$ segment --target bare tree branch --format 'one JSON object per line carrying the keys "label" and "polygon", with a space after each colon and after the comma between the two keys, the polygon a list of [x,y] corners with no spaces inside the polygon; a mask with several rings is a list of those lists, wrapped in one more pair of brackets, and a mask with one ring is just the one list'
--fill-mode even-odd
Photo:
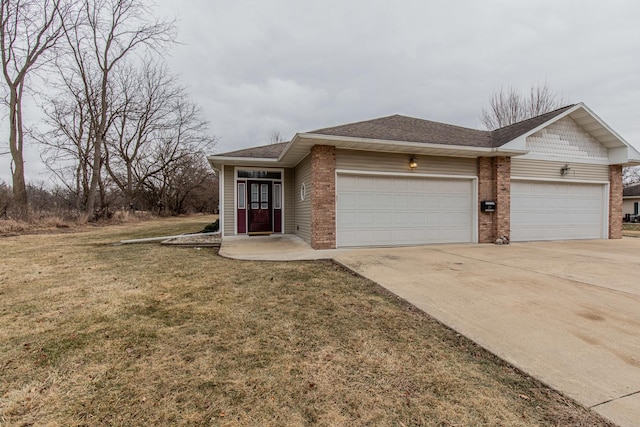
{"label": "bare tree branch", "polygon": [[531,86],[528,96],[522,94],[512,86],[507,88],[501,87],[499,91],[493,94],[489,102],[489,106],[483,109],[480,118],[481,122],[488,130],[492,130],[507,126],[554,110],[563,106],[566,102],[553,91],[546,82],[541,85],[537,83]]}
{"label": "bare tree branch", "polygon": [[114,114],[112,91],[117,68],[125,58],[134,54],[138,48],[157,49],[172,40],[175,32],[174,23],[149,19],[152,15],[147,5],[141,0],[82,0],[82,6],[73,25],[65,27],[65,36],[71,50],[75,71],[80,77],[84,92],[84,97],[88,100],[87,109],[91,122],[94,137],[92,174],[87,197],[86,210],[88,215],[94,215],[98,192],[101,186],[105,139],[110,127],[114,120]]}

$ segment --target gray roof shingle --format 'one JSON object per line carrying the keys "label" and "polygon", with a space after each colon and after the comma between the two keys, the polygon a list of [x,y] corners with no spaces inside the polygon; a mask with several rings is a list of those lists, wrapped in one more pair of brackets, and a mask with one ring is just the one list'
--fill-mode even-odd
{"label": "gray roof shingle", "polygon": [[372,139],[411,142],[480,147],[491,147],[491,132],[473,129],[399,115],[385,117],[316,130],[307,133],[325,135]]}
{"label": "gray roof shingle", "polygon": [[282,152],[289,142],[281,142],[283,143],[278,143],[244,149],[239,150],[220,154],[217,156],[234,157],[266,158],[278,158]]}
{"label": "gray roof shingle", "polygon": [[561,114],[575,105],[575,103],[544,114],[510,125],[492,131],[493,147],[499,147],[528,132],[534,129],[549,120]]}
{"label": "gray roof shingle", "polygon": [[628,186],[623,189],[623,196],[628,197],[640,197],[640,184],[636,184],[634,185]]}

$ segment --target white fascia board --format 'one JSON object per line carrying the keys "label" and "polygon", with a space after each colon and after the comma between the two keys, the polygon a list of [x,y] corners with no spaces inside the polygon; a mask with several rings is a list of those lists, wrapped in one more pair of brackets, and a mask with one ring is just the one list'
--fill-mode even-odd
{"label": "white fascia board", "polygon": [[457,145],[414,142],[374,139],[317,134],[298,134],[294,140],[298,137],[309,140],[320,140],[328,142],[339,148],[341,142],[351,143],[354,142],[358,143],[379,145],[383,151],[384,146],[405,147],[408,149],[419,149],[452,150],[466,152],[472,154],[487,155],[508,154],[519,155],[526,154],[527,151],[519,150],[510,150],[503,147],[494,148],[486,147],[477,147]]}
{"label": "white fascia board", "polygon": [[521,136],[505,144],[503,144],[500,148],[508,150],[520,150],[526,152],[524,153],[528,153],[528,150],[526,148],[526,136]]}
{"label": "white fascia board", "polygon": [[579,105],[587,112],[603,127],[609,132],[624,145],[633,149],[633,147],[607,124],[595,113],[588,107],[585,104],[581,103],[577,105]]}
{"label": "white fascia board", "polygon": [[628,153],[629,161],[636,162],[640,162],[640,153],[635,147],[631,146],[629,146],[629,151]]}
{"label": "white fascia board", "polygon": [[608,149],[609,164],[626,164],[629,160],[629,147],[619,147]]}
{"label": "white fascia board", "polygon": [[226,164],[227,165],[231,165],[264,166],[269,167],[278,166],[278,159],[272,158],[264,158],[242,157],[235,157],[213,156],[208,156],[207,158],[209,162],[214,168],[214,169],[218,169],[218,165]]}

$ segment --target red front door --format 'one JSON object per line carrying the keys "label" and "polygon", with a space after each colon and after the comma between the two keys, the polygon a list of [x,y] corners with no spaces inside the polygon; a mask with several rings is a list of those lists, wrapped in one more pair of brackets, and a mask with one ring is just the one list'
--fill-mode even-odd
{"label": "red front door", "polygon": [[273,232],[272,219],[272,204],[271,200],[272,186],[272,182],[258,181],[249,181],[248,227],[248,232]]}

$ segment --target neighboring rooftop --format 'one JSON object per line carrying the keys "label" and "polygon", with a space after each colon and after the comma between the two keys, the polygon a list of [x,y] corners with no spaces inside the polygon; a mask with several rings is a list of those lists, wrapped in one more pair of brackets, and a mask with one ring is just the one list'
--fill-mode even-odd
{"label": "neighboring rooftop", "polygon": [[623,197],[640,197],[640,184],[637,184],[633,185],[624,187],[623,192]]}

